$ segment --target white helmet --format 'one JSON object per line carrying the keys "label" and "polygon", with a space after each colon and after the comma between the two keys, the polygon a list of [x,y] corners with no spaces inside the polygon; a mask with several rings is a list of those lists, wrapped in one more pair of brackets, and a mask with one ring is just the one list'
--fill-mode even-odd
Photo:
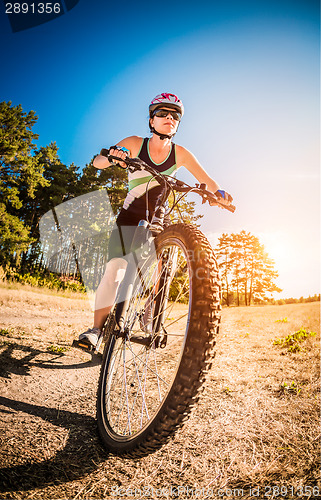
{"label": "white helmet", "polygon": [[180,113],[182,117],[184,113],[184,107],[182,102],[176,95],[169,93],[164,93],[157,95],[151,102],[149,108],[150,117],[152,117],[153,111],[158,108],[164,106],[174,109]]}

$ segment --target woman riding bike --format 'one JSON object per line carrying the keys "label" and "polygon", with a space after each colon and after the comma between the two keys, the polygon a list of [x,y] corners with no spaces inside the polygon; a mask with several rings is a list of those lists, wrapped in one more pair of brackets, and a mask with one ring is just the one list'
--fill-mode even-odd
{"label": "woman riding bike", "polygon": [[[219,185],[210,177],[192,153],[185,148],[172,142],[184,112],[184,107],[182,102],[175,94],[163,93],[154,97],[149,106],[149,126],[152,136],[144,139],[138,136],[127,137],[107,151],[103,149],[94,161],[94,166],[99,169],[103,169],[112,165],[107,158],[108,154],[119,158],[119,166],[126,167],[123,161],[127,157],[137,157],[163,174],[172,175],[183,165],[199,182],[207,185],[207,189],[220,197],[222,204],[231,205],[232,197],[226,192],[220,189]],[[112,237],[109,244],[109,258],[112,257],[107,264],[105,273],[96,292],[94,318],[93,326],[79,336],[79,341],[90,348],[96,346],[105,321],[113,306],[116,296],[118,287],[125,273],[127,262],[123,257],[124,253],[115,243],[115,238]],[[146,216],[146,205],[150,214],[153,214],[161,188],[156,180],[152,180],[148,172],[141,170],[129,174],[129,191],[116,221],[117,226],[121,231],[121,227],[133,227],[132,236],[140,220]]]}

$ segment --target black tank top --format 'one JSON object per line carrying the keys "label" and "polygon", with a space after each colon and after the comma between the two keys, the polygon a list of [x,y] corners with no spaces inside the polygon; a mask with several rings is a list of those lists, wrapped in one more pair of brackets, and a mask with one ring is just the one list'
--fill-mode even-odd
{"label": "black tank top", "polygon": [[[146,171],[142,170],[133,173],[129,173],[129,191],[122,208],[117,219],[117,225],[137,225],[140,219],[146,219],[146,202],[148,205],[149,217],[150,219],[154,211],[157,199],[163,188],[153,179],[150,183],[151,175]],[[167,175],[171,175],[177,170],[176,157],[176,151],[175,144],[172,142],[170,151],[165,161],[160,164],[156,164],[151,160],[149,152],[149,138],[145,138],[142,142],[141,148],[138,157],[158,171]]]}

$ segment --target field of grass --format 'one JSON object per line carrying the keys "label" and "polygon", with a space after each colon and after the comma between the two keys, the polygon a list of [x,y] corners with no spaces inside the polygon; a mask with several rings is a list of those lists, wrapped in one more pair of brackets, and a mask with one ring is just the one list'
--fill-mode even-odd
{"label": "field of grass", "polygon": [[[90,360],[90,356],[69,347],[73,339],[91,323],[91,310],[82,296],[43,291],[17,285],[10,287],[2,285],[0,289],[0,380],[1,388],[0,467],[0,499],[63,499],[158,498],[176,499],[194,498],[263,498],[321,498],[319,426],[320,395],[319,391],[320,303],[230,308],[224,308],[216,356],[199,403],[183,429],[166,445],[154,454],[138,460],[110,456],[103,448],[96,433],[95,400],[99,366]],[[292,335],[303,329],[307,333],[294,351],[289,350],[289,344],[275,341]]]}

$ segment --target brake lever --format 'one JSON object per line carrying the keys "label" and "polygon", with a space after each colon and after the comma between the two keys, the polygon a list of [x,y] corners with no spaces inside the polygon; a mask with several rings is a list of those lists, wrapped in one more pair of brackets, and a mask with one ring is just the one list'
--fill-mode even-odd
{"label": "brake lever", "polygon": [[226,205],[222,203],[221,203],[217,200],[215,200],[215,203],[221,207],[233,213],[235,212],[236,208],[234,205]]}

